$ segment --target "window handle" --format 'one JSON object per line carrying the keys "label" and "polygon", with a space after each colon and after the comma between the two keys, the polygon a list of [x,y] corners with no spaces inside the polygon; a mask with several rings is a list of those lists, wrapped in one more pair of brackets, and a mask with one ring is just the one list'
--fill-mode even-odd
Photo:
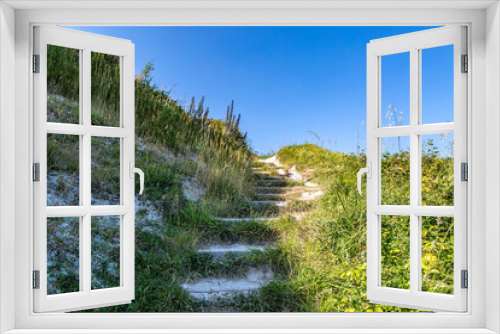
{"label": "window handle", "polygon": [[139,168],[134,167],[134,163],[132,162],[129,163],[130,178],[134,179],[135,173],[139,174],[140,180],[140,189],[139,194],[143,194],[144,188],[144,172]]}
{"label": "window handle", "polygon": [[367,173],[367,178],[371,178],[371,162],[367,162],[367,167],[363,168],[360,169],[357,173],[357,188],[360,195],[362,195],[361,182],[361,178],[364,173]]}

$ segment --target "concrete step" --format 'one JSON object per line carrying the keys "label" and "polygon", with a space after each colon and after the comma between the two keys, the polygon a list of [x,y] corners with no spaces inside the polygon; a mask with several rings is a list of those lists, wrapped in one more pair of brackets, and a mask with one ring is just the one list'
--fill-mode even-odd
{"label": "concrete step", "polygon": [[246,254],[249,254],[253,251],[264,251],[273,247],[271,243],[261,244],[246,244],[239,243],[235,244],[209,245],[200,247],[198,250],[199,253],[207,254],[211,256],[213,261],[218,261],[222,260],[228,256],[228,255],[233,254],[242,256]]}
{"label": "concrete step", "polygon": [[286,199],[284,198],[286,197],[282,194],[266,193],[258,193],[256,194],[255,195],[255,199],[258,200],[272,200],[277,201]]}
{"label": "concrete step", "polygon": [[224,298],[229,299],[239,294],[247,294],[260,288],[270,282],[273,278],[273,273],[271,269],[264,267],[259,268],[249,268],[245,275],[243,277],[233,278],[227,278],[223,277],[219,278],[208,278],[193,282],[185,283],[180,285],[185,289],[196,299],[212,300],[216,300]]}
{"label": "concrete step", "polygon": [[264,193],[269,194],[281,194],[287,191],[289,189],[285,187],[255,187],[255,190],[256,192],[264,194]]}

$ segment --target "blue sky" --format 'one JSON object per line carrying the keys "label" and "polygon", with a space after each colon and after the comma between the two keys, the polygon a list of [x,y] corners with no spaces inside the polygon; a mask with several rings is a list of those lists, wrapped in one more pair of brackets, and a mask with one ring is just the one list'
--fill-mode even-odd
{"label": "blue sky", "polygon": [[[355,153],[358,143],[362,148],[366,147],[366,45],[370,40],[427,29],[429,27],[79,27],[76,29],[131,40],[136,46],[136,74],[150,61],[155,63],[154,82],[158,85],[171,90],[174,99],[188,103],[193,95],[198,100],[205,95],[205,106],[210,107],[212,118],[223,118],[230,101],[235,100],[235,112],[242,114],[241,129],[248,132],[253,149],[261,153],[275,152],[285,145],[308,142],[320,144],[329,149]],[[424,123],[453,121],[453,71],[449,61],[453,48],[449,46],[423,51],[422,65],[422,119]],[[396,115],[402,114],[402,123],[408,122],[409,90],[409,55],[384,56],[382,63],[382,104],[384,108],[390,104]],[[391,123],[388,118],[383,124]]]}

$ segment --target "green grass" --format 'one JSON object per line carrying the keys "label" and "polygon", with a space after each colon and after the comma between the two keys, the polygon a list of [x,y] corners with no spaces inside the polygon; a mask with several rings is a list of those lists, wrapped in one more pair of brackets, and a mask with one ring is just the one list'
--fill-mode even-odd
{"label": "green grass", "polygon": [[[194,101],[186,111],[164,91],[153,85],[151,79],[152,65],[148,65],[136,79],[135,85],[136,131],[137,141],[143,145],[136,152],[136,166],[142,168],[147,176],[144,194],[138,201],[150,200],[163,214],[157,221],[147,221],[145,210],[137,212],[136,221],[141,223],[136,229],[136,298],[131,304],[97,309],[88,312],[179,312],[202,311],[203,307],[180,287],[180,282],[194,276],[204,277],[229,271],[236,266],[258,265],[270,259],[254,254],[251,258],[235,259],[224,264],[214,264],[196,250],[198,243],[215,242],[259,242],[273,240],[273,231],[265,225],[255,222],[246,222],[235,226],[217,221],[212,217],[250,216],[258,214],[245,201],[253,197],[254,178],[250,166],[252,156],[245,139],[238,129],[239,117],[233,116],[232,106],[225,121],[211,119],[201,103],[195,108]],[[78,51],[50,45],[48,49],[48,120],[54,122],[79,123]],[[93,125],[116,126],[120,123],[119,107],[119,69],[116,57],[93,53],[92,58],[92,107],[91,120]],[[92,138],[93,160],[92,189],[95,194],[119,194],[119,179],[116,175],[120,146],[111,139]],[[79,164],[77,150],[79,140],[77,136],[64,136],[50,135],[47,142],[49,168],[55,172],[78,174]],[[195,202],[185,199],[182,183],[194,179],[203,191],[201,199]],[[75,277],[70,275],[67,281],[60,279],[66,286],[74,285]],[[150,232],[142,228],[149,225],[161,232]]]}
{"label": "green grass", "polygon": [[[181,282],[198,277],[215,277],[242,274],[248,267],[266,265],[273,269],[276,279],[262,289],[248,295],[239,295],[228,306],[243,312],[398,312],[411,310],[372,304],[366,299],[366,201],[356,193],[356,172],[366,164],[366,156],[332,152],[311,144],[285,146],[277,154],[286,167],[295,166],[326,192],[317,200],[308,202],[292,200],[287,210],[305,214],[300,221],[285,214],[276,220],[229,224],[218,221],[213,217],[252,217],[272,214],[268,208],[254,208],[246,202],[253,198],[256,181],[251,166],[269,170],[268,166],[256,161],[238,127],[239,120],[230,106],[225,122],[210,119],[202,101],[196,106],[194,102],[185,110],[164,91],[152,84],[153,66],[149,63],[135,81],[137,142],[144,146],[136,151],[136,163],[146,174],[145,193],[139,200],[148,200],[161,210],[162,216],[154,221],[147,221],[144,210],[137,212],[136,245],[136,295],[131,304],[95,309],[88,312],[203,312],[219,306],[194,300],[181,286]],[[453,293],[453,225],[450,219],[424,218],[422,247],[423,287],[426,291]],[[48,85],[48,120],[78,124],[78,55],[77,51],[49,46]],[[92,58],[92,113],[92,125],[119,125],[117,110],[119,77],[115,57],[95,54]],[[422,159],[425,168],[422,176],[424,205],[453,205],[453,166],[451,158],[441,157],[430,142]],[[396,269],[384,271],[384,282],[393,287],[408,287],[408,280],[405,274],[408,264],[401,237],[409,232],[409,226],[388,218],[383,264]],[[382,164],[382,197],[386,204],[404,204],[409,198],[409,166],[407,153],[384,154]],[[278,249],[241,256],[235,256],[216,263],[196,250],[199,244],[232,242],[274,242]],[[92,186],[96,192],[113,193],[119,188],[116,172],[116,158],[119,154],[119,144],[96,143],[99,161],[103,170],[93,174]],[[48,163],[51,170],[75,174],[79,167],[75,153],[78,137],[48,136]],[[204,192],[199,201],[190,201],[183,195],[183,181],[195,179]],[[302,186],[303,182],[289,182],[287,186]],[[142,228],[148,225],[155,228],[155,233]],[[72,277],[65,285],[72,288]]]}
{"label": "green grass", "polygon": [[[276,226],[279,238],[289,256],[294,258],[291,281],[293,286],[302,291],[307,291],[304,306],[308,311],[327,312],[398,312],[411,310],[388,306],[371,304],[366,298],[366,200],[356,191],[356,172],[365,165],[366,156],[332,152],[312,144],[305,144],[285,147],[278,152],[279,160],[288,167],[294,166],[301,171],[312,171],[311,178],[327,191],[315,204],[305,209],[306,215],[301,221],[281,221]],[[452,221],[448,218],[425,217],[423,224],[423,252],[422,256],[423,278],[423,290],[432,292],[453,293],[453,252]],[[409,234],[409,224],[404,224],[399,220],[389,219],[385,222],[383,257],[383,268],[390,268],[382,273],[384,286],[409,288],[409,240],[402,237]],[[394,204],[403,202],[409,194],[409,170],[404,168],[407,158],[406,153],[384,154],[382,164],[382,197]],[[434,203],[451,206],[453,179],[442,175],[454,175],[450,171],[453,167],[451,158],[441,157],[434,150],[423,155],[424,172],[427,177],[433,177],[441,183],[440,191],[433,191]]]}

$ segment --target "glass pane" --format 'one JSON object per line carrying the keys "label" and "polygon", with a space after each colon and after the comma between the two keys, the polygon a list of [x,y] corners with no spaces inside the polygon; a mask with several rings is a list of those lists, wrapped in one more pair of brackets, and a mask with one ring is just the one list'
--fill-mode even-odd
{"label": "glass pane", "polygon": [[91,119],[92,125],[111,126],[116,127],[120,127],[120,57],[118,56],[92,52],[91,58],[92,76],[91,98],[92,102],[92,112]]}
{"label": "glass pane", "polygon": [[79,50],[57,46],[47,45],[47,121],[52,122],[78,124],[79,122],[79,59]]}
{"label": "glass pane", "polygon": [[92,194],[91,205],[120,205],[120,138],[92,137],[91,144],[92,170]]}
{"label": "glass pane", "polygon": [[454,136],[452,132],[449,134],[421,135],[422,145],[422,205],[435,206],[454,206],[454,159],[453,155],[454,143]]}
{"label": "glass pane", "polygon": [[381,216],[381,286],[404,289],[410,289],[410,218],[406,216]]}
{"label": "glass pane", "polygon": [[421,67],[422,84],[421,99],[422,124],[449,122],[454,122],[454,62],[454,49],[453,45],[439,47],[421,50]]}
{"label": "glass pane", "polygon": [[410,55],[408,51],[403,53],[381,56],[381,126],[386,127],[401,126],[410,124],[409,118],[410,110]]}
{"label": "glass pane", "polygon": [[454,220],[450,217],[422,217],[422,291],[449,294],[454,294]]}
{"label": "glass pane", "polygon": [[47,206],[79,206],[79,200],[80,190],[79,183],[79,136],[75,135],[53,134],[47,134]]}
{"label": "glass pane", "polygon": [[120,224],[121,216],[104,216],[102,217],[92,217],[92,233],[91,237],[92,249],[92,289],[98,289],[116,287],[120,286]]}
{"label": "glass pane", "polygon": [[79,221],[79,217],[67,217],[63,218],[47,218],[47,294],[58,294],[79,291]]}
{"label": "glass pane", "polygon": [[410,205],[410,149],[409,136],[403,136],[401,137],[391,137],[381,138],[381,205]]}

